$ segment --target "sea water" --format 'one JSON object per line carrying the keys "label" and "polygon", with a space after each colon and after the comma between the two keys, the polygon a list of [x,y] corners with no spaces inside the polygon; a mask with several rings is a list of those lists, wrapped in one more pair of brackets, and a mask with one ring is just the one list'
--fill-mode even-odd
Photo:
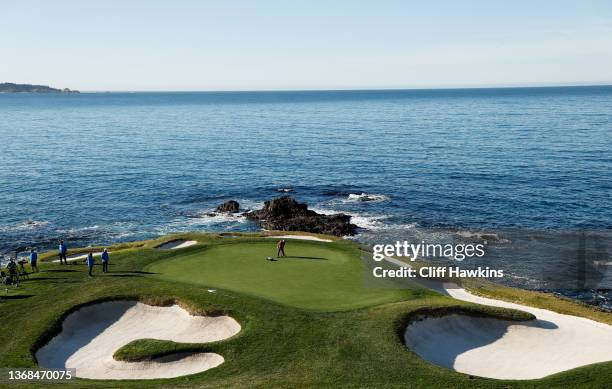
{"label": "sea water", "polygon": [[585,87],[359,91],[26,94],[0,94],[0,253],[34,247],[45,249],[56,246],[58,239],[67,240],[72,247],[150,238],[178,231],[253,231],[259,228],[240,216],[210,216],[212,209],[229,198],[239,201],[243,209],[256,209],[283,189],[320,212],[344,212],[353,215],[353,222],[361,227],[356,239],[369,244],[405,240],[420,242],[488,241],[488,254],[483,263],[465,263],[461,266],[487,266],[504,269],[504,282],[517,286],[557,291],[604,305],[608,305],[612,263],[607,253],[612,247],[612,86]]}

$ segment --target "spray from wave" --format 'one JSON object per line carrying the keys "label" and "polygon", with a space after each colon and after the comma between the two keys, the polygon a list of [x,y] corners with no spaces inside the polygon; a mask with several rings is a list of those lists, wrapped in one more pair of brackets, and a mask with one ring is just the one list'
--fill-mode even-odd
{"label": "spray from wave", "polygon": [[389,200],[389,197],[385,195],[381,194],[374,194],[362,193],[360,194],[350,193],[347,198],[346,200],[350,202],[380,202]]}
{"label": "spray from wave", "polygon": [[14,224],[0,225],[0,232],[7,233],[12,232],[16,232],[34,230],[47,226],[49,223],[49,221],[43,220],[28,220]]}

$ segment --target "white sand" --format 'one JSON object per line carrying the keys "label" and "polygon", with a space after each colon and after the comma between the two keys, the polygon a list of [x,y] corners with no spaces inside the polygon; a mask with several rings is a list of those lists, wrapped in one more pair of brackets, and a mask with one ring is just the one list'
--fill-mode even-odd
{"label": "white sand", "polygon": [[176,240],[172,240],[157,246],[154,248],[161,249],[180,249],[192,246],[198,243],[197,241],[193,240],[184,240],[178,239]]}
{"label": "white sand", "polygon": [[[72,261],[85,260],[87,257],[89,253],[85,253],[83,254],[79,254],[71,255],[67,256],[66,260],[69,262]],[[102,253],[103,252],[94,252],[93,255],[95,257],[100,257]],[[52,261],[52,262],[57,263],[61,262],[57,259]],[[111,253],[109,250],[109,254]]]}
{"label": "white sand", "polygon": [[307,240],[311,241],[328,242],[332,242],[332,240],[328,239],[320,238],[312,236],[306,235],[277,235],[273,236],[268,236],[265,238],[284,239],[292,239]]}
{"label": "white sand", "polygon": [[[531,313],[536,316],[536,320],[525,322],[519,322],[486,318],[476,318],[463,315],[451,315],[438,318],[430,318],[414,323],[406,328],[405,340],[408,347],[429,362],[464,373],[478,376],[502,379],[532,379],[539,378],[585,365],[612,360],[612,326],[577,316],[565,315],[548,310],[476,296],[454,284],[425,280],[425,285],[457,299],[485,305],[515,309]],[[397,264],[398,260],[388,261]],[[402,262],[402,266],[410,266]]]}
{"label": "white sand", "polygon": [[169,378],[198,373],[220,365],[224,360],[222,356],[212,353],[176,354],[144,362],[122,362],[114,359],[113,354],[121,347],[137,339],[153,339],[192,343],[202,343],[222,340],[231,337],[240,331],[240,326],[233,318],[226,316],[215,317],[193,316],[177,305],[169,307],[156,307],[133,301],[112,301],[85,307],[69,315],[63,322],[62,331],[35,354],[40,366],[48,368],[75,368],[77,377],[97,379],[144,379]]}

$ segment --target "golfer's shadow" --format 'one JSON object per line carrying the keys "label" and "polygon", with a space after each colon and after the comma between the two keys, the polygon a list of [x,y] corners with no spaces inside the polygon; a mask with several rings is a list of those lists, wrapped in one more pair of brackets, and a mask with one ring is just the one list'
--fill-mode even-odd
{"label": "golfer's shadow", "polygon": [[283,257],[279,257],[279,259],[304,259],[321,260],[328,260],[327,258],[319,257],[300,256],[285,256]]}
{"label": "golfer's shadow", "polygon": [[11,300],[24,299],[29,298],[35,296],[31,294],[25,294],[23,295],[0,295],[0,302],[2,302],[2,300]]}

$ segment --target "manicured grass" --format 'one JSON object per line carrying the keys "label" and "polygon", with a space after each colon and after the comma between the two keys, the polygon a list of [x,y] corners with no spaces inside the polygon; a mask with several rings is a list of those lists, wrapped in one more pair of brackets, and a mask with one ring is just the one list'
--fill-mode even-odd
{"label": "manicured grass", "polygon": [[[205,247],[193,253],[154,263],[144,269],[163,279],[196,284],[212,288],[222,288],[263,298],[283,304],[306,309],[331,311],[351,309],[384,303],[404,300],[432,293],[423,289],[418,290],[393,288],[383,281],[376,285],[364,285],[363,278],[366,270],[361,261],[357,247],[351,244],[337,244],[293,240],[288,242],[286,247],[287,257],[276,259],[276,242],[270,238],[256,241],[236,242],[225,242]],[[266,259],[271,256],[275,256],[273,262]]]}
{"label": "manicured grass", "polygon": [[[94,278],[88,278],[84,264],[65,265],[41,263],[41,272],[24,281],[19,289],[11,289],[7,299],[0,303],[3,316],[0,326],[0,367],[36,367],[33,352],[58,329],[62,317],[77,305],[99,300],[130,298],[158,304],[180,301],[183,306],[195,313],[226,313],[240,322],[242,329],[238,335],[225,341],[206,344],[189,345],[146,340],[135,342],[122,349],[126,358],[140,359],[177,350],[208,350],[222,355],[226,361],[218,367],[199,374],[174,379],[143,381],[110,381],[77,379],[66,383],[66,387],[153,388],[199,388],[238,387],[259,388],[287,387],[464,388],[565,388],[569,387],[596,388],[608,387],[612,373],[612,363],[593,365],[558,374],[542,380],[520,381],[495,380],[471,377],[429,364],[403,346],[401,338],[406,319],[414,312],[466,309],[472,314],[479,312],[521,319],[521,314],[478,306],[433,294],[407,294],[404,300],[337,312],[307,310],[257,297],[257,293],[239,292],[219,288],[215,294],[198,284],[172,282],[146,272],[152,264],[177,261],[184,257],[201,256],[216,244],[241,243],[253,240],[249,238],[221,238],[216,235],[186,234],[175,238],[198,239],[201,245],[179,250],[157,250],[150,248],[161,241],[147,242],[142,246],[112,251],[110,273],[103,275],[97,265]],[[332,243],[340,250],[357,250],[350,242]],[[16,387],[4,380],[0,380],[0,387]],[[40,387],[40,383],[28,383],[18,387]]]}

